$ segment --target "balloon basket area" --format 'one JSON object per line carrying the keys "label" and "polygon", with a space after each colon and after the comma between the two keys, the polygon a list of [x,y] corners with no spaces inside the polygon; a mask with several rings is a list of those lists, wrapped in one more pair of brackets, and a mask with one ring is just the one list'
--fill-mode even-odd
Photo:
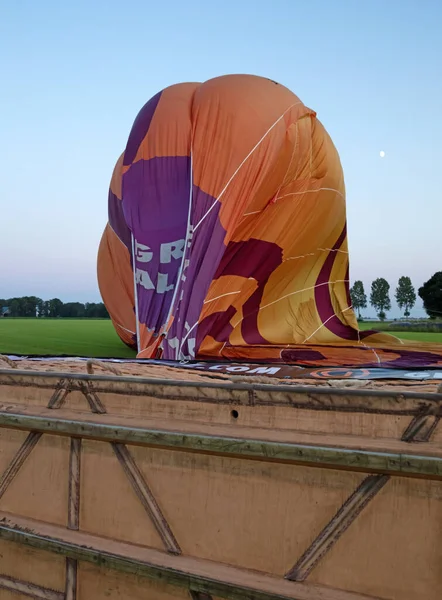
{"label": "balloon basket area", "polygon": [[[441,544],[442,458],[442,387],[436,371],[372,375],[355,370],[321,370],[265,372],[274,366],[201,363],[186,365],[51,358],[36,360],[7,357],[0,372],[0,598],[28,597],[49,600],[153,599],[226,600],[413,600],[442,598]],[[227,370],[236,365],[250,370]]]}

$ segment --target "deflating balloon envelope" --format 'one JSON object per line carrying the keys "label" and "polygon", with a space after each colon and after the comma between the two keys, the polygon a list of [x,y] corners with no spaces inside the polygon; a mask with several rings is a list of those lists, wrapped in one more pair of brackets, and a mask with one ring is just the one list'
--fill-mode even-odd
{"label": "deflating balloon envelope", "polygon": [[116,163],[110,185],[107,223],[98,252],[98,276],[101,294],[121,340],[137,349],[139,358],[160,357],[171,361],[198,358],[327,365],[382,366],[442,365],[442,347],[425,345],[403,346],[397,338],[376,332],[360,332],[350,301],[344,176],[337,150],[315,113],[288,89],[268,79],[246,75],[228,75],[201,83],[184,83],[168,87],[149,100],[136,117],[124,151]]}

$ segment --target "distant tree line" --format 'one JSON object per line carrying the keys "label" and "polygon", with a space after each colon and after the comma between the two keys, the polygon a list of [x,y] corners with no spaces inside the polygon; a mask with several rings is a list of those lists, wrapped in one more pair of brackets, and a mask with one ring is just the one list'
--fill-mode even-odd
{"label": "distant tree line", "polygon": [[[58,297],[46,301],[34,296],[26,296],[18,298],[0,299],[0,312],[3,308],[8,307],[8,316],[15,317],[61,318],[110,318],[108,312],[103,303],[87,303],[73,302],[63,303]],[[418,294],[423,301],[424,308],[431,319],[442,318],[442,270],[435,274],[419,288]],[[386,320],[387,312],[391,310],[390,285],[386,279],[378,278],[371,283],[370,303],[376,311],[379,319]],[[416,291],[409,276],[402,276],[399,280],[395,292],[395,298],[398,306],[403,311],[404,317],[409,317],[417,299]],[[350,291],[353,307],[361,318],[361,310],[367,308],[368,301],[363,282],[359,280],[354,283]]]}
{"label": "distant tree line", "polygon": [[[418,291],[419,296],[423,300],[424,308],[431,319],[442,318],[442,271],[434,274]],[[387,316],[387,312],[391,310],[390,285],[384,278],[378,278],[371,283],[370,303],[376,311],[380,320],[385,320]],[[409,317],[411,311],[415,305],[417,298],[415,289],[410,278],[411,277],[403,276],[399,279],[395,292],[395,296],[396,302],[400,309],[404,311],[404,317]],[[367,298],[362,281],[358,280],[354,284],[350,291],[353,307],[358,313],[358,317],[361,318],[361,310],[368,307],[368,303]]]}
{"label": "distant tree line", "polygon": [[8,316],[13,317],[66,318],[109,318],[108,311],[103,303],[87,303],[73,302],[63,303],[60,299],[56,298],[44,301],[40,298],[34,296],[16,297],[18,298],[0,299],[0,308],[8,308]]}

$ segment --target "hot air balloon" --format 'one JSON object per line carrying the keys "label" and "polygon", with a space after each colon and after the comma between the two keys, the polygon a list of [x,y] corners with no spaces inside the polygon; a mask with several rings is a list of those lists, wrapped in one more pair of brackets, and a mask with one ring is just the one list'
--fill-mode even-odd
{"label": "hot air balloon", "polygon": [[349,265],[344,178],[338,152],[316,113],[285,87],[269,79],[248,75],[228,75],[200,83],[184,83],[170,86],[150,99],[135,118],[125,149],[115,165],[109,190],[108,219],[98,253],[98,277],[101,294],[120,338],[137,350],[139,358],[162,358],[166,360],[221,359],[240,361],[275,361],[321,365],[442,365],[442,349],[403,348],[399,340],[383,333],[360,332],[349,295]]}

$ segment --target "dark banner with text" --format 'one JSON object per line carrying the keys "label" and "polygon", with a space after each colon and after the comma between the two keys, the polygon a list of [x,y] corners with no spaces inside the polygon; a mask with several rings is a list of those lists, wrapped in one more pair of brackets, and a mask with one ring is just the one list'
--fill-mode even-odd
{"label": "dark banner with text", "polygon": [[[215,374],[215,373],[248,376],[264,376],[281,379],[307,379],[328,380],[332,379],[341,380],[355,379],[362,380],[398,379],[407,380],[442,380],[442,369],[413,370],[373,368],[306,368],[293,365],[274,364],[270,365],[261,364],[194,362],[181,362],[152,360],[108,359],[98,359],[102,362],[155,365],[199,371]],[[89,360],[85,358],[51,357],[38,357],[8,356],[11,360],[19,362],[23,360],[60,362],[75,361],[83,362]]]}

